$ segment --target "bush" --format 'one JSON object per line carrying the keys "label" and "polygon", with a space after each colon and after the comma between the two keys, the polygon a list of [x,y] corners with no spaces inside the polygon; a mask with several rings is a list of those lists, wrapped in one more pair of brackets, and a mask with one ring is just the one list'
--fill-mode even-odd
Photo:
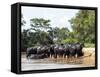
{"label": "bush", "polygon": [[66,43],[74,43],[79,41],[76,39],[71,38],[67,38],[67,39],[61,41],[61,43],[65,44]]}
{"label": "bush", "polygon": [[85,47],[88,47],[86,48],[91,47],[95,47],[95,44],[91,43],[85,43],[85,45],[84,43]]}

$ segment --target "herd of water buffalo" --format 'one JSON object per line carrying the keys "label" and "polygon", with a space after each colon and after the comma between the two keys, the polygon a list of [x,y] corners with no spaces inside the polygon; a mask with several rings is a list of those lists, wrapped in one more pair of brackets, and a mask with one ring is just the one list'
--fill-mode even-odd
{"label": "herd of water buffalo", "polygon": [[56,58],[61,57],[65,58],[68,57],[66,58],[74,57],[78,57],[76,58],[83,56],[84,54],[82,51],[83,46],[84,48],[84,44],[80,43],[69,43],[71,44],[67,43],[69,44],[55,44],[47,46],[48,45],[44,45],[32,47],[27,48],[26,55],[27,58],[34,59],[42,59],[52,57]]}

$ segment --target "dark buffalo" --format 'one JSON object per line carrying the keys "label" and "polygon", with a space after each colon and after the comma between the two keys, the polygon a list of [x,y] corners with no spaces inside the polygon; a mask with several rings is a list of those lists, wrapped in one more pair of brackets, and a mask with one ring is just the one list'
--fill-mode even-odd
{"label": "dark buffalo", "polygon": [[48,53],[50,53],[49,57],[52,57],[50,58],[55,57],[54,47],[56,46],[52,45],[50,47],[50,52]]}
{"label": "dark buffalo", "polygon": [[71,57],[75,57],[76,53],[76,45],[74,44],[69,44],[69,53],[68,58]]}
{"label": "dark buffalo", "polygon": [[57,58],[57,55],[59,57],[63,57],[63,55],[65,59],[67,55],[67,58],[71,58],[74,57],[75,59],[76,56],[79,57],[83,56],[84,54],[82,51],[82,49],[84,45],[85,44],[77,43],[72,43],[70,44],[63,44],[65,45],[61,44],[59,45],[57,44],[48,46],[44,45],[43,46],[33,47],[27,48],[27,55],[26,55],[28,59],[29,56],[34,58],[35,59],[41,59],[49,57],[53,57]]}
{"label": "dark buffalo", "polygon": [[83,51],[82,53],[82,49],[84,45],[85,44],[77,43],[73,43],[69,44],[66,44],[65,47],[65,53],[64,53],[66,57],[66,54],[68,58],[71,57],[76,57],[77,54],[77,57],[80,57],[84,55]]}
{"label": "dark buffalo", "polygon": [[35,55],[31,55],[30,58],[31,59],[42,59],[47,58],[49,57],[45,54],[33,54]]}
{"label": "dark buffalo", "polygon": [[70,54],[69,48],[70,44],[65,44],[64,47],[64,57],[65,59],[67,55],[68,58]]}
{"label": "dark buffalo", "polygon": [[27,48],[26,55],[27,58],[33,54],[37,54],[37,48],[35,47],[29,47],[31,48]]}
{"label": "dark buffalo", "polygon": [[64,53],[64,48],[63,44],[59,45],[56,45],[54,48],[55,57],[57,58],[57,55],[59,57],[63,57]]}
{"label": "dark buffalo", "polygon": [[43,58],[47,58],[45,57],[49,56],[50,52],[49,53],[50,48],[46,46],[40,46],[36,47],[33,47],[27,48],[26,57],[28,58],[29,57],[38,58],[36,59],[41,58],[42,59]]}
{"label": "dark buffalo", "polygon": [[50,47],[46,46],[40,46],[42,47],[38,47],[37,50],[37,54],[39,55],[40,54],[44,54],[48,56],[50,55]]}
{"label": "dark buffalo", "polygon": [[76,43],[76,51],[77,57],[80,57],[84,55],[84,53],[82,51],[84,44],[78,43]]}

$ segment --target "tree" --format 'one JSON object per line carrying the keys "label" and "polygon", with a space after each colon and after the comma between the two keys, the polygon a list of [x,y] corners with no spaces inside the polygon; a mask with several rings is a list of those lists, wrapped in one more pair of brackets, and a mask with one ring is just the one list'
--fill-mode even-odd
{"label": "tree", "polygon": [[30,39],[27,34],[27,31],[29,31],[24,29],[22,33],[21,31],[21,51],[26,51],[27,47],[29,46],[28,43]]}
{"label": "tree", "polygon": [[42,18],[32,18],[34,19],[30,19],[30,23],[32,24],[30,24],[33,29],[38,30],[44,29],[48,29],[50,25],[49,22],[50,24],[50,20],[46,20]]}
{"label": "tree", "polygon": [[83,42],[94,43],[95,41],[95,11],[91,10],[80,10],[76,15],[75,17],[74,17],[70,20],[69,21],[71,24],[73,31],[75,34],[75,39],[76,37],[79,41]]}
{"label": "tree", "polygon": [[64,28],[64,27],[60,29],[61,28],[56,27],[54,28],[53,29],[53,36],[55,43],[61,43],[63,39],[64,40],[67,39],[69,36],[69,32],[68,28]]}
{"label": "tree", "polygon": [[[28,30],[25,30],[25,29],[21,31],[21,51],[26,51],[26,49],[28,46],[28,45],[27,42],[28,44],[28,39],[27,34]],[[21,26],[25,26],[26,22],[24,19],[23,14],[21,14]]]}
{"label": "tree", "polygon": [[25,26],[26,22],[24,19],[23,14],[21,14],[21,25],[24,26]]}
{"label": "tree", "polygon": [[[50,20],[46,20],[42,18],[34,18],[30,20],[31,24],[30,23],[31,27],[31,30],[35,30],[33,31],[38,32],[39,36],[38,34],[39,39],[38,42],[39,43],[43,45],[44,44],[48,44],[53,43],[53,39],[51,38],[52,36],[50,32],[52,29],[52,27],[51,29],[49,22],[50,24]],[[48,34],[48,32],[49,32],[49,33]]]}

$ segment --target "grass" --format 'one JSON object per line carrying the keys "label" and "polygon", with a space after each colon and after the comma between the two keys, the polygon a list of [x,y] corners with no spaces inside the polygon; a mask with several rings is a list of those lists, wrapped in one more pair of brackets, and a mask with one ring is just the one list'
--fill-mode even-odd
{"label": "grass", "polygon": [[90,47],[93,48],[95,47],[95,44],[91,43],[85,43],[85,47],[88,48]]}

